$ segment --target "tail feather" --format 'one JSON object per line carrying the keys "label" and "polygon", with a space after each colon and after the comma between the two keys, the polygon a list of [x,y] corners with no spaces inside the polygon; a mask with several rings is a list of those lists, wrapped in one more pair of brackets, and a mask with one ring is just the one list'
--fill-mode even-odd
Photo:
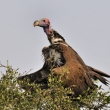
{"label": "tail feather", "polygon": [[107,74],[99,70],[89,66],[87,66],[89,70],[95,72],[100,75],[106,77],[110,78],[110,75]]}
{"label": "tail feather", "polygon": [[107,74],[97,69],[93,68],[89,66],[87,66],[89,70],[89,72],[91,76],[94,80],[98,80],[97,79],[99,80],[106,85],[110,84],[109,83],[109,81],[103,77],[105,77],[110,78],[110,75]]}
{"label": "tail feather", "polygon": [[100,75],[94,72],[90,71],[90,74],[93,79],[96,80],[98,79],[99,80],[104,84],[107,85],[109,84],[109,81]]}

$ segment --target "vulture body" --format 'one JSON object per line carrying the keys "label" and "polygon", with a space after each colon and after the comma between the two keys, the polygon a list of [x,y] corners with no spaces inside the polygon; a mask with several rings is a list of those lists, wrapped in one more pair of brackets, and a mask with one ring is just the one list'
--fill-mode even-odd
{"label": "vulture body", "polygon": [[[38,84],[38,83],[42,83],[45,85],[41,88],[47,88],[48,80],[48,75],[51,73],[50,68],[56,75],[59,74],[63,74],[62,79],[65,83],[65,87],[71,87],[75,94],[77,96],[87,89],[89,87],[93,89],[96,87],[92,80],[96,80],[97,79],[99,80],[106,85],[108,84],[108,81],[103,77],[107,77],[110,78],[110,76],[107,74],[101,71],[86,65],[82,59],[75,50],[70,47],[66,42],[64,38],[57,32],[50,27],[50,22],[48,19],[44,18],[42,19],[38,21],[38,20],[34,22],[34,26],[39,26],[43,28],[46,34],[51,45],[47,47],[44,47],[42,51],[44,58],[45,61],[43,67],[39,70],[31,74],[19,77],[18,79],[21,80],[27,77],[28,78],[30,79],[30,82],[34,82]],[[67,71],[64,71],[65,68],[67,68]]]}

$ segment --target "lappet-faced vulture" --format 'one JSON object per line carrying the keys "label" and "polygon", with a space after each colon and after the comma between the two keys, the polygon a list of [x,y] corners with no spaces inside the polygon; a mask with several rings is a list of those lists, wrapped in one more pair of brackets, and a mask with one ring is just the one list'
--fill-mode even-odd
{"label": "lappet-faced vulture", "polygon": [[[22,79],[26,77],[28,77],[29,78],[31,82],[40,83],[44,83],[44,85],[47,84],[48,76],[50,74],[50,70],[51,68],[55,75],[56,74],[62,74],[62,70],[63,72],[64,68],[66,68],[68,69],[67,73],[63,73],[62,80],[66,81],[65,82],[65,87],[72,87],[73,92],[74,90],[75,95],[79,95],[80,94],[84,91],[89,87],[91,88],[95,88],[97,86],[93,83],[93,79],[94,80],[98,79],[99,80],[106,85],[108,84],[108,80],[107,80],[103,77],[107,77],[110,78],[110,75],[107,74],[101,71],[91,67],[85,64],[81,57],[78,54],[73,48],[68,45],[63,37],[56,31],[51,28],[49,19],[45,18],[44,18],[36,21],[35,21],[33,25],[36,26],[42,27],[47,36],[48,39],[51,45],[43,48],[42,52],[44,56],[45,61],[43,67],[38,71],[34,73],[27,75],[19,77],[18,79]],[[45,86],[42,88],[46,88]]]}

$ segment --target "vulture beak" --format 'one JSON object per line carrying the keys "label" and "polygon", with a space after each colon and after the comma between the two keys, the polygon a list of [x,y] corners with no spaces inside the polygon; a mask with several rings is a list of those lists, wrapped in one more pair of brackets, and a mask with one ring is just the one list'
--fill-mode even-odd
{"label": "vulture beak", "polygon": [[33,24],[34,28],[35,26],[39,26],[39,21],[38,20],[34,22]]}

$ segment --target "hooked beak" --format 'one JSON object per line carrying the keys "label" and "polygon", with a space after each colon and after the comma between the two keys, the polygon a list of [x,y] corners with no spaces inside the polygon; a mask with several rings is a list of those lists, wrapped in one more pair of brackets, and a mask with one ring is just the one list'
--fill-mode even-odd
{"label": "hooked beak", "polygon": [[35,26],[39,26],[39,21],[38,20],[34,22],[33,24],[34,28]]}

